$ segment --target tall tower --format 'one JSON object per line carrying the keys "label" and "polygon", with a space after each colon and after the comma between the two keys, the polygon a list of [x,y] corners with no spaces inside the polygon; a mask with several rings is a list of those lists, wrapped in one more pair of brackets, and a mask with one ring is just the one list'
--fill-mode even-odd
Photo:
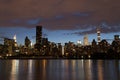
{"label": "tall tower", "polygon": [[15,34],[13,38],[14,42],[14,46],[17,47],[17,39]]}
{"label": "tall tower", "polygon": [[35,48],[38,50],[40,50],[42,42],[42,26],[36,26],[36,43]]}
{"label": "tall tower", "polygon": [[99,43],[101,40],[101,34],[100,36],[101,33],[100,28],[101,27],[97,28],[97,42]]}
{"label": "tall tower", "polygon": [[83,42],[84,46],[90,45],[89,44],[88,40],[88,36],[87,33],[84,37],[84,41],[83,39],[84,43]]}
{"label": "tall tower", "polygon": [[17,42],[16,37],[16,36],[15,34],[13,38],[15,42]]}
{"label": "tall tower", "polygon": [[36,44],[41,44],[42,38],[42,26],[36,26]]}

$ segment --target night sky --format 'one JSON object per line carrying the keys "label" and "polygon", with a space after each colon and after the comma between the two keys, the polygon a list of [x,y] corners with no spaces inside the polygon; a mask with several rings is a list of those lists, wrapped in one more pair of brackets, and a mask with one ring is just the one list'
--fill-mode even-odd
{"label": "night sky", "polygon": [[[89,34],[88,35],[89,40],[91,43],[92,39],[96,39],[96,28],[100,26],[101,26],[101,33],[102,31],[101,38],[104,39],[113,39],[115,34],[120,34],[120,0],[0,0],[0,37],[5,37],[12,38],[16,33],[17,37],[17,40],[18,44],[24,44],[25,35],[26,37],[27,35],[34,44],[35,42],[35,33],[36,35],[35,27],[38,25],[42,25],[44,29],[43,30],[43,34],[47,34],[42,36],[47,37],[48,37],[49,41],[55,42],[58,43],[58,42],[63,43],[70,41],[74,42],[78,42],[76,41],[79,40],[83,41],[83,38],[85,34]],[[2,44],[2,38],[0,38],[1,41],[0,41]]]}

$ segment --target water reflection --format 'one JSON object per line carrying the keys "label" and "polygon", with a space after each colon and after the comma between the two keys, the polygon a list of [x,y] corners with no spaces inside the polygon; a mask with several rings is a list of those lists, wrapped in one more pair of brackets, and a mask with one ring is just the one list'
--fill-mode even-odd
{"label": "water reflection", "polygon": [[12,60],[11,71],[11,77],[10,75],[11,79],[10,77],[11,80],[16,80],[18,76],[19,68],[19,60]]}
{"label": "water reflection", "polygon": [[119,75],[120,73],[120,61],[118,60],[0,60],[0,79],[3,80],[118,80],[120,79]]}
{"label": "water reflection", "polygon": [[103,80],[103,75],[104,77],[103,72],[103,61],[100,60],[98,63],[98,80]]}
{"label": "water reflection", "polygon": [[28,80],[32,80],[34,79],[30,76],[32,76],[33,66],[33,60],[29,60],[28,63]]}
{"label": "water reflection", "polygon": [[84,68],[85,80],[92,80],[92,61],[91,60],[87,60],[85,61],[84,62]]}
{"label": "water reflection", "polygon": [[42,76],[43,78],[41,79],[46,80],[46,73],[47,71],[46,70],[47,60],[43,60],[42,63],[43,67],[42,65],[43,72],[42,70]]}

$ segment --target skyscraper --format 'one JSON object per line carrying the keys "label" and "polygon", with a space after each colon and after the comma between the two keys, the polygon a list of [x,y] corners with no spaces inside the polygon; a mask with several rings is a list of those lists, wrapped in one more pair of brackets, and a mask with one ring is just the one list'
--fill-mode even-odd
{"label": "skyscraper", "polygon": [[89,44],[88,40],[88,36],[87,33],[84,37],[84,41],[83,39],[84,43],[83,41],[84,46],[90,45]]}
{"label": "skyscraper", "polygon": [[97,41],[98,43],[102,40],[101,39],[100,33],[101,34],[100,28],[97,28]]}
{"label": "skyscraper", "polygon": [[42,38],[42,26],[36,26],[36,44],[41,44]]}
{"label": "skyscraper", "polygon": [[37,50],[41,50],[40,49],[42,42],[42,26],[36,26],[36,43],[35,47]]}
{"label": "skyscraper", "polygon": [[13,38],[16,43],[17,41],[16,36],[15,34]]}
{"label": "skyscraper", "polygon": [[13,38],[14,42],[14,46],[17,47],[17,39],[15,34]]}
{"label": "skyscraper", "polygon": [[4,38],[4,45],[8,46],[7,47],[6,49],[7,51],[9,57],[13,52],[14,50],[14,39]]}

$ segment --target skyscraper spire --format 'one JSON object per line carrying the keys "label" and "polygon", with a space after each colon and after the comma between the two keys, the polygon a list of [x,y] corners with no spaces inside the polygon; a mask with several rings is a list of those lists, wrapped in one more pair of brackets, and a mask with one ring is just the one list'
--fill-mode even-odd
{"label": "skyscraper spire", "polygon": [[17,47],[17,42],[16,33],[13,38],[14,42],[14,46]]}
{"label": "skyscraper spire", "polygon": [[13,38],[15,42],[17,42],[16,37],[16,33]]}

